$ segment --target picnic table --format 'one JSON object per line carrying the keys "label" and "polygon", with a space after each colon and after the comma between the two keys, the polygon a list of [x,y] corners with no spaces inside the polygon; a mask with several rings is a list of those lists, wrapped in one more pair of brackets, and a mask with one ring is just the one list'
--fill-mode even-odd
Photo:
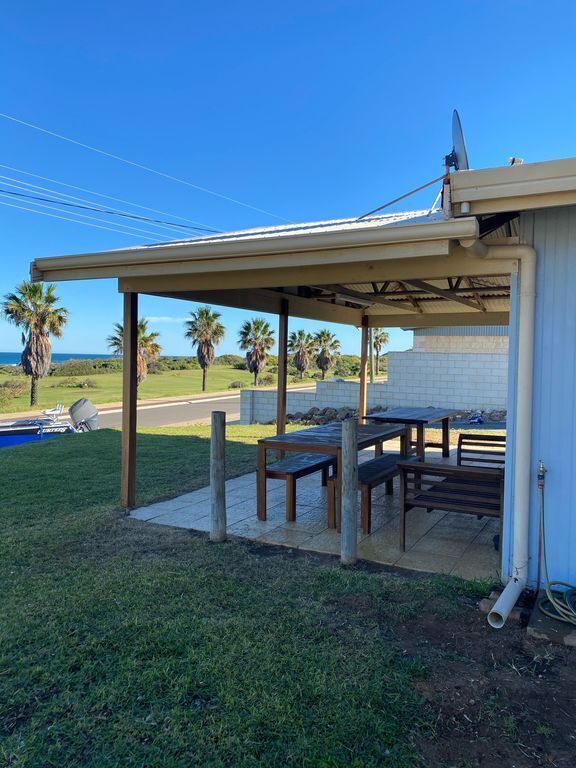
{"label": "picnic table", "polygon": [[[366,420],[382,424],[403,424],[410,427],[415,425],[417,430],[416,451],[418,457],[423,461],[425,460],[425,447],[433,447],[442,448],[442,456],[447,459],[450,455],[449,438],[449,426],[450,418],[458,412],[451,409],[429,407],[399,407],[384,411],[372,413],[365,416]],[[425,426],[440,421],[442,422],[442,441],[438,443],[425,441]]]}
{"label": "picnic table", "polygon": [[[338,483],[342,480],[342,422],[333,422],[328,424],[313,427],[284,434],[263,438],[258,441],[257,502],[257,516],[259,520],[266,520],[266,456],[268,450],[304,453],[316,453],[336,456]],[[375,446],[377,454],[381,453],[382,443],[400,436],[402,441],[401,454],[409,453],[409,435],[406,427],[380,424],[358,424],[358,450]]]}

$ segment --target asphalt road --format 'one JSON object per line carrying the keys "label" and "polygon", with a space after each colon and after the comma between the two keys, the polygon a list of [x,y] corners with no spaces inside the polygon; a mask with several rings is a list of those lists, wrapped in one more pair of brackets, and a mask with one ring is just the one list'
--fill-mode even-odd
{"label": "asphalt road", "polygon": [[[138,426],[163,426],[189,422],[198,422],[210,419],[211,410],[222,410],[226,412],[228,422],[238,420],[240,413],[240,397],[238,393],[232,395],[217,395],[195,400],[173,402],[149,405],[143,404],[138,407]],[[117,427],[121,425],[121,411],[118,407],[100,412],[99,426],[103,428],[110,427]]]}

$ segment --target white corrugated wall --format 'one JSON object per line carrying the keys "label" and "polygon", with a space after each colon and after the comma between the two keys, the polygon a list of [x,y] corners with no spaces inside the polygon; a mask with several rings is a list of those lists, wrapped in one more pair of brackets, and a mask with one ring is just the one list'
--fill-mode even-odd
{"label": "white corrugated wall", "polygon": [[[542,457],[548,469],[545,497],[546,501],[548,557],[551,578],[576,582],[576,390],[576,208],[558,208],[521,215],[521,240],[534,246],[538,254],[535,338],[533,412],[530,553],[529,577],[533,584],[536,578],[538,557],[538,498],[536,478],[538,460]],[[505,535],[503,561],[506,572],[509,536]],[[511,354],[510,381],[512,387],[514,362]],[[507,471],[507,485],[512,485],[512,473]],[[511,353],[514,335],[511,315]],[[508,491],[508,503],[513,502]],[[512,411],[512,397],[509,404]]]}

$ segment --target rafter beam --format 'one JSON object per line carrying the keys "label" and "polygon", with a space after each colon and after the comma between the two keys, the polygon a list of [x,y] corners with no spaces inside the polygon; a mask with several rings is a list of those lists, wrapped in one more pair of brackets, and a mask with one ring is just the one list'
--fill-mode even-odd
{"label": "rafter beam", "polygon": [[443,289],[421,280],[412,279],[405,282],[422,291],[448,300],[453,301],[472,308],[478,311],[485,311],[485,309],[474,300],[466,298],[447,289]]}
{"label": "rafter beam", "polygon": [[355,299],[372,304],[377,304],[394,308],[396,310],[408,312],[414,311],[409,308],[401,305],[398,301],[394,302],[385,298],[380,294],[368,294],[348,288],[339,284],[329,284],[331,285],[316,286],[334,292],[340,296]]}
{"label": "rafter beam", "polygon": [[[416,298],[410,295],[407,295],[408,300],[411,304],[415,312],[420,313],[418,314],[423,314],[423,310],[420,304]],[[406,286],[403,282],[397,281],[397,285],[399,286],[401,290],[405,290]]]}
{"label": "rafter beam", "polygon": [[469,287],[469,288],[474,290],[474,298],[481,309],[484,313],[486,311],[486,307],[479,294],[475,289],[474,283],[472,277],[465,277],[465,281]]}

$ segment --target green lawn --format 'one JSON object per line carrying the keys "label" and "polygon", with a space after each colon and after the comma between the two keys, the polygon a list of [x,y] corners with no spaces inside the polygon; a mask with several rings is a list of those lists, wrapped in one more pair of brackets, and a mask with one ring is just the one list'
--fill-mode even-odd
{"label": "green lawn", "polygon": [[[522,720],[508,720],[508,737],[499,720],[522,700],[521,681],[509,667],[520,664],[518,654],[503,658],[479,640],[486,627],[474,608],[473,596],[483,594],[489,586],[445,578],[413,577],[379,569],[344,569],[328,558],[292,557],[286,551],[234,541],[213,546],[202,536],[127,519],[117,510],[120,433],[106,430],[0,451],[0,764],[20,768],[149,768],[309,766],[313,768],[451,766],[481,765],[466,759],[472,741],[485,751],[487,767],[497,738],[499,755],[515,746],[515,727],[521,727],[523,745],[531,739]],[[208,478],[208,427],[153,428],[139,433],[138,501],[147,502],[206,485]],[[461,713],[474,714],[466,701],[483,700],[477,681],[496,674],[503,703],[495,699],[463,740],[454,759],[422,758],[432,749],[445,749],[444,727],[457,728],[444,713],[449,703],[445,693],[439,703],[431,695],[438,665],[443,663],[441,682],[458,679],[456,718],[468,727]],[[273,427],[228,427],[227,459],[230,476],[255,468],[255,440]],[[472,637],[469,653],[485,657],[485,672],[471,669],[472,661],[450,650],[455,639]],[[546,675],[541,674],[541,691],[548,694]],[[507,673],[515,687],[507,692]]]}
{"label": "green lawn", "polygon": [[[107,373],[84,376],[65,377],[49,376],[40,381],[40,408],[52,407],[56,402],[62,402],[67,406],[81,397],[87,397],[95,403],[108,403],[121,401],[122,373]],[[149,375],[139,388],[139,399],[149,399],[161,397],[186,396],[201,394],[201,370],[184,370],[182,371],[170,371]],[[227,366],[213,366],[208,373],[207,392],[227,391],[231,382],[240,381],[248,385],[252,384],[253,377],[248,371],[240,370]],[[29,391],[4,403],[0,402],[0,412],[17,412],[29,409]],[[96,386],[92,388],[71,387],[67,386],[72,378],[77,383],[89,378]],[[0,375],[0,383],[14,378]],[[305,380],[304,384],[312,382]]]}

